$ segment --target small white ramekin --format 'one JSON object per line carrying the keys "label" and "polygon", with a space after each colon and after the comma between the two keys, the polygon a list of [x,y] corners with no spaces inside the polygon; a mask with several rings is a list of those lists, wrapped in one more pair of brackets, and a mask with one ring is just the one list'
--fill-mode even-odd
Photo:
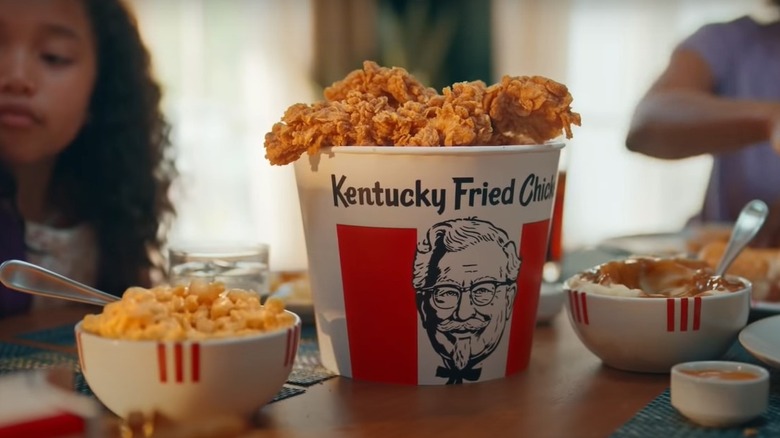
{"label": "small white ramekin", "polygon": [[[767,410],[769,390],[769,372],[760,366],[740,362],[724,361],[695,361],[677,364],[671,368],[671,404],[683,415],[695,423],[709,427],[726,427],[745,423],[763,414]],[[734,380],[690,374],[699,371],[712,370],[727,372],[752,373],[756,378],[741,380]]]}

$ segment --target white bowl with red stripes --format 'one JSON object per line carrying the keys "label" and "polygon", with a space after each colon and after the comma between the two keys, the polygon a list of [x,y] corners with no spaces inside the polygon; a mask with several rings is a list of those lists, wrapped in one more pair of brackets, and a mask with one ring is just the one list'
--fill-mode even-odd
{"label": "white bowl with red stripes", "polygon": [[269,402],[282,388],[292,370],[300,337],[301,319],[295,314],[296,323],[292,327],[255,335],[194,341],[146,341],[110,339],[83,331],[79,322],[75,328],[81,370],[91,390],[102,403],[119,417],[126,418],[132,413],[150,415],[156,412],[175,421],[220,414],[250,416]]}
{"label": "white bowl with red stripes", "polygon": [[673,365],[684,362],[719,359],[734,343],[740,331],[747,324],[750,308],[751,282],[741,278],[735,278],[744,284],[744,288],[727,294],[677,298],[629,297],[585,292],[573,289],[568,285],[577,283],[569,280],[564,285],[568,318],[574,330],[583,344],[605,364],[611,367],[628,371],[659,373],[668,373]]}

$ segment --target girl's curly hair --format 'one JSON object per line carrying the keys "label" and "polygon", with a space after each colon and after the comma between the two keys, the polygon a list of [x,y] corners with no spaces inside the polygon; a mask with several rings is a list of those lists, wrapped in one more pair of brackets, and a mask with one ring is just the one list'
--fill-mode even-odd
{"label": "girl's curly hair", "polygon": [[95,36],[97,60],[97,76],[92,95],[87,122],[74,141],[61,155],[55,168],[50,192],[51,200],[58,209],[75,218],[93,225],[98,238],[100,254],[96,287],[119,296],[129,286],[150,286],[149,273],[162,267],[161,249],[175,211],[168,194],[172,181],[177,175],[169,140],[169,126],[161,110],[161,89],[152,77],[150,56],[144,45],[134,18],[121,0],[83,0]]}

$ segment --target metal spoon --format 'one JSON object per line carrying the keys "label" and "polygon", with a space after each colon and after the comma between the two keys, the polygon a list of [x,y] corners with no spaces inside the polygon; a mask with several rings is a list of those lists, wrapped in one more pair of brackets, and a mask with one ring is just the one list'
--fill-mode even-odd
{"label": "metal spoon", "polygon": [[728,268],[738,255],[744,248],[756,235],[764,223],[769,211],[768,207],[763,201],[757,200],[753,200],[746,204],[743,208],[738,217],[733,229],[728,243],[715,272],[716,277],[724,275]]}
{"label": "metal spoon", "polygon": [[7,287],[19,291],[37,295],[96,305],[103,306],[120,298],[98,290],[51,271],[30,263],[18,260],[9,260],[0,264],[0,282]]}

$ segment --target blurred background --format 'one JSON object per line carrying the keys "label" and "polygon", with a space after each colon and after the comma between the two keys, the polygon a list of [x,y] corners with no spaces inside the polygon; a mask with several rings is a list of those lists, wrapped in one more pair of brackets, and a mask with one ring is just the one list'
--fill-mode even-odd
{"label": "blurred background", "polygon": [[359,67],[364,59],[406,68],[426,84],[439,89],[454,82],[476,80],[494,83],[504,75],[544,75],[567,85],[574,98],[573,109],[582,115],[582,127],[576,127],[566,153],[568,176],[564,213],[563,245],[570,250],[594,245],[606,238],[630,234],[676,231],[700,208],[711,161],[706,157],[664,162],[628,152],[623,143],[634,106],[665,65],[672,50],[679,41],[705,23],[752,15],[762,20],[774,18],[763,0],[364,0],[131,0],[145,40],[152,53],[156,73],[165,90],[165,109],[171,121],[181,178],[174,192],[179,215],[170,237],[172,242],[191,239],[264,241],[271,245],[271,270],[305,270],[305,248],[292,167],[271,167],[264,158],[263,137],[291,104],[320,100],[322,88]]}

